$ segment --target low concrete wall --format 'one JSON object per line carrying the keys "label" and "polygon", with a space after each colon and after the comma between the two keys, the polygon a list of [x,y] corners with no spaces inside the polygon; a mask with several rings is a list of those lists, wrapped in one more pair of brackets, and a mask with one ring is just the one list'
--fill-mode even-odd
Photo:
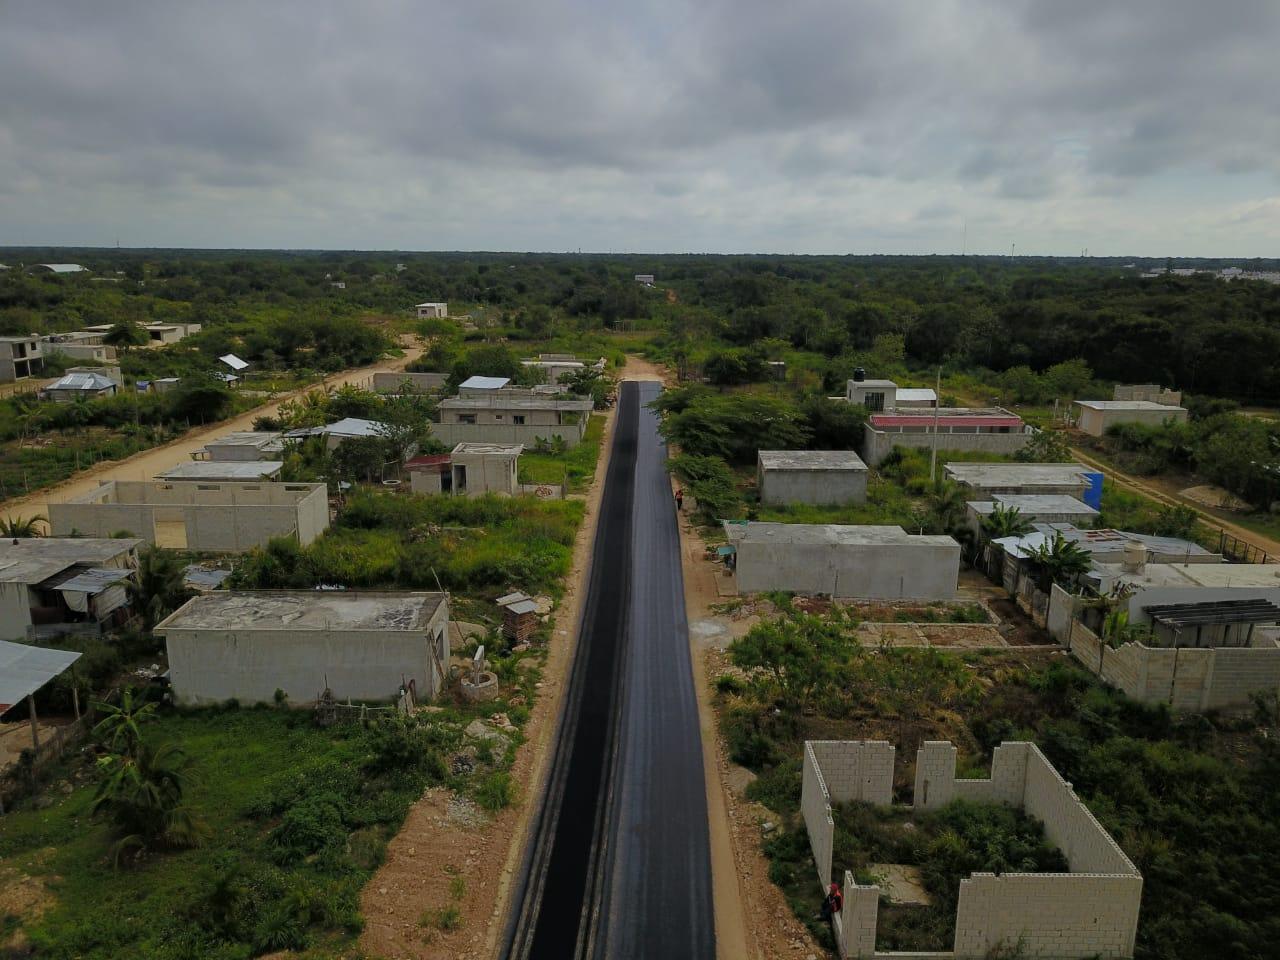
{"label": "low concrete wall", "polygon": [[1270,646],[1203,648],[1176,648],[1150,647],[1133,641],[1114,649],[1080,622],[1074,621],[1069,634],[1069,648],[1079,662],[1107,683],[1118,688],[1131,697],[1146,703],[1165,703],[1178,712],[1201,712],[1214,709],[1241,710],[1251,707],[1250,695],[1256,692],[1273,692],[1280,687],[1280,647]]}
{"label": "low concrete wall", "polygon": [[[953,433],[939,432],[937,436],[937,450],[942,451],[976,451],[1006,455],[1012,455],[1025,447],[1030,437],[1031,433]],[[877,430],[868,425],[864,429],[863,443],[860,453],[867,466],[875,466],[888,456],[894,446],[916,449],[933,449],[935,436],[931,433],[900,433]]]}
{"label": "low concrete wall", "polygon": [[371,381],[372,391],[379,393],[397,394],[405,391],[407,383],[408,392],[435,392],[443,389],[448,378],[448,374],[432,372],[384,372],[374,372]]}
{"label": "low concrete wall", "polygon": [[[845,872],[844,909],[832,926],[841,956],[887,960],[979,960],[999,946],[1019,946],[1026,957],[1055,958],[1085,957],[1124,958],[1133,956],[1143,877],[1033,743],[1007,742],[995,748],[990,779],[956,779],[956,748],[947,742],[926,742],[917,754],[914,810],[935,810],[957,799],[1016,806],[1043,822],[1047,839],[1062,851],[1069,864],[1069,874],[978,873],[961,881],[953,952],[885,953],[875,949],[880,887],[856,884],[851,873]],[[812,822],[817,829],[810,836],[823,887],[829,879],[834,828],[825,798],[827,765],[862,770],[865,756],[881,757],[888,744],[861,742],[821,742],[819,750],[806,743],[804,813],[807,826]]]}
{"label": "low concrete wall", "polygon": [[[180,546],[191,550],[215,552],[241,552],[264,544],[274,536],[296,536],[303,545],[313,542],[329,524],[327,493],[324,484],[161,482],[117,481],[103,485],[88,495],[69,502],[48,504],[49,521],[54,536],[66,536],[75,531],[84,536],[109,537],[122,530],[162,546]],[[182,533],[180,544],[158,533],[158,525]]]}

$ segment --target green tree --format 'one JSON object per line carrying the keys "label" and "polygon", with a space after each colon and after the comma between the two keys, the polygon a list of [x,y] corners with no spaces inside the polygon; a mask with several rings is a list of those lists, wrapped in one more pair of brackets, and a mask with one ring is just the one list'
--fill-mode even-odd
{"label": "green tree", "polygon": [[989,514],[982,518],[981,525],[984,534],[990,540],[1023,535],[1032,531],[1033,527],[1032,522],[1022,515],[1018,507],[1007,507],[1002,504],[997,503]]}
{"label": "green tree", "polygon": [[131,756],[135,754],[143,738],[142,725],[156,719],[157,705],[153,702],[143,703],[135,699],[133,687],[126,687],[121,695],[119,706],[104,702],[94,703],[94,709],[103,716],[94,727],[93,732],[108,749]]}
{"label": "green tree", "polygon": [[803,614],[794,615],[757,624],[745,636],[734,641],[729,648],[730,660],[738,668],[748,671],[758,683],[762,683],[786,703],[801,708],[833,688],[840,674],[839,667],[861,651],[860,645],[849,634],[840,620]]}
{"label": "green tree", "polygon": [[148,546],[139,553],[139,561],[134,580],[129,583],[129,591],[134,609],[142,615],[145,628],[149,630],[157,623],[188,600],[194,594],[184,585],[184,569],[177,557],[154,546]]}
{"label": "green tree", "polygon": [[48,524],[45,517],[37,514],[27,518],[21,518],[14,516],[0,519],[0,538],[10,539],[15,538],[22,539],[39,537],[43,535],[43,527]]}
{"label": "green tree", "polygon": [[1040,429],[1031,434],[1025,446],[1016,452],[1015,459],[1024,462],[1038,463],[1067,462],[1072,459],[1069,445],[1065,433],[1048,429]]}
{"label": "green tree", "polygon": [[103,343],[117,348],[123,353],[127,353],[132,347],[144,345],[148,343],[150,339],[148,332],[139,323],[128,321],[122,321],[114,324],[103,336]]}
{"label": "green tree", "polygon": [[189,782],[190,762],[184,751],[174,744],[155,746],[141,739],[132,753],[112,753],[98,759],[98,772],[102,778],[95,792],[91,811],[94,816],[104,815],[110,819],[118,837],[112,852],[117,865],[129,850],[193,847],[202,844],[209,834],[207,824],[183,801]]}
{"label": "green tree", "polygon": [[1030,561],[1038,573],[1041,589],[1047,591],[1052,582],[1066,588],[1072,587],[1079,577],[1091,569],[1092,563],[1090,554],[1073,541],[1067,541],[1059,530],[1051,541],[1042,543],[1031,552]]}

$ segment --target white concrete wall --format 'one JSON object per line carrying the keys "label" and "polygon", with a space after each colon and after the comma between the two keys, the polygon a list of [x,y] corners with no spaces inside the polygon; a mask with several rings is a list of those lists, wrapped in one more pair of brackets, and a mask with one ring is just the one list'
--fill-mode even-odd
{"label": "white concrete wall", "polygon": [[836,505],[865,502],[867,489],[867,470],[798,469],[794,468],[780,469],[758,468],[759,484],[761,502],[768,504],[787,504]]}
{"label": "white concrete wall", "polygon": [[[517,473],[517,457],[508,458],[478,454],[455,454],[452,460],[453,482],[453,493],[462,493],[468,496],[478,496],[491,492],[512,496],[518,492]],[[462,478],[460,468],[465,468],[465,487],[459,483]]]}
{"label": "white concrete wall", "polygon": [[740,592],[749,593],[783,590],[804,594],[829,594],[843,598],[940,600],[954,598],[957,586],[961,547],[952,540],[949,545],[929,543],[878,544],[811,544],[741,542],[737,545],[737,585]]}
{"label": "white concrete wall", "polygon": [[430,423],[431,435],[445,445],[451,447],[462,442],[478,442],[512,444],[522,444],[531,451],[540,439],[550,442],[553,436],[563,437],[566,447],[577,446],[586,432],[587,420],[585,414],[577,424],[544,424],[480,423],[472,424],[450,423]]}
{"label": "white concrete wall", "polygon": [[403,681],[414,680],[420,699],[434,699],[443,685],[430,651],[429,637],[444,645],[441,662],[448,665],[448,605],[442,604],[424,631],[348,630],[213,630],[167,627],[164,631],[175,701],[184,705],[214,704],[237,698],[241,704],[272,703],[276,689],[283,689],[295,706],[312,702],[324,689],[326,681],[339,700],[388,700],[394,697]]}
{"label": "white concrete wall", "polygon": [[1186,421],[1188,414],[1186,410],[1173,406],[1161,409],[1140,409],[1136,410],[1114,409],[1099,409],[1084,407],[1077,404],[1074,408],[1078,415],[1078,426],[1083,432],[1098,437],[1103,436],[1108,428],[1117,424],[1136,423],[1158,426],[1168,421],[1179,422]]}
{"label": "white concrete wall", "polygon": [[[1071,872],[1055,874],[976,874],[961,881],[953,952],[901,953],[875,951],[880,888],[857,885],[849,872],[844,875],[844,910],[833,927],[841,956],[894,960],[933,958],[949,960],[981,960],[997,947],[1021,946],[1022,956],[1040,958],[1127,958],[1133,955],[1143,882],[1138,871],[1034,744],[1023,742],[1004,743],[995,749],[990,779],[955,779],[956,749],[948,742],[926,742],[917,754],[915,810],[937,809],[957,798],[1016,806],[1044,823],[1046,838],[1063,852]],[[816,753],[807,742],[802,803],[806,824],[817,827],[810,835],[823,888],[829,878],[833,825],[828,831],[829,806],[817,802],[825,797],[827,763],[854,763],[865,743],[824,742]]]}
{"label": "white concrete wall", "polygon": [[29,588],[24,583],[0,583],[0,640],[11,641],[25,639],[27,626],[31,624]]}
{"label": "white concrete wall", "polygon": [[158,482],[115,481],[76,501],[47,505],[53,536],[68,536],[73,530],[85,536],[108,537],[123,530],[155,544],[157,523],[183,523],[187,549],[215,552],[242,552],[265,543],[274,536],[296,536],[303,545],[310,543],[329,526],[327,494],[324,484]]}
{"label": "white concrete wall", "polygon": [[[937,448],[940,452],[951,451],[976,451],[1006,455],[1012,455],[1025,447],[1032,434],[1025,432],[997,433],[952,433],[940,432],[937,436]],[[860,452],[863,461],[869,466],[876,466],[890,454],[894,446],[916,449],[933,449],[935,436],[931,433],[900,433],[876,430],[869,424],[864,427],[863,442]]]}

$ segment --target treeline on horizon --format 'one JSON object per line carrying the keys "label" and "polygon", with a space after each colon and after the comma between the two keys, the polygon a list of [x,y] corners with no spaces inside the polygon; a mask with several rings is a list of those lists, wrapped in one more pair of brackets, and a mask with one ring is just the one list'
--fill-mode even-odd
{"label": "treeline on horizon", "polygon": [[[1100,380],[1159,383],[1186,391],[1266,405],[1280,401],[1280,286],[1256,281],[1223,281],[1211,275],[1139,277],[1141,270],[1162,267],[1280,269],[1278,261],[1112,258],[659,255],[131,250],[6,247],[0,258],[14,269],[0,272],[0,333],[48,332],[125,319],[182,319],[239,325],[268,314],[275,320],[405,313],[416,301],[443,300],[492,309],[518,331],[520,311],[542,304],[580,331],[607,327],[664,328],[668,338],[742,345],[774,340],[833,358],[864,351],[885,333],[902,335],[909,364],[997,371],[1026,366],[1038,371],[1080,357]],[[92,275],[44,275],[16,269],[18,263],[70,261],[90,267]],[[636,273],[654,273],[658,286],[646,289],[632,280]]]}

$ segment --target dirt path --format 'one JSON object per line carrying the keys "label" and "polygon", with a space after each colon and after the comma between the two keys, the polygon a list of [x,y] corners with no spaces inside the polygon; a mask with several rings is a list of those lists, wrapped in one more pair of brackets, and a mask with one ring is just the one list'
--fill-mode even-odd
{"label": "dirt path", "polygon": [[1163,504],[1171,506],[1183,506],[1191,508],[1205,521],[1248,543],[1274,557],[1280,557],[1280,542],[1238,525],[1234,524],[1192,500],[1177,493],[1162,490],[1151,482],[1142,480],[1120,471],[1112,465],[1077,447],[1071,447],[1071,454],[1083,463],[1103,471],[1107,476],[1121,485]]}
{"label": "dirt path", "polygon": [[366,382],[376,372],[401,370],[422,353],[421,346],[406,346],[403,357],[335,374],[322,381],[289,393],[229,420],[191,431],[174,441],[133,455],[123,460],[105,462],[51,487],[0,503],[0,517],[24,517],[47,514],[47,503],[65,501],[90,492],[104,482],[115,480],[147,480],[181,462],[187,461],[210,440],[231,432],[252,430],[253,421],[261,416],[274,414],[283,402],[318,388],[334,388]]}
{"label": "dirt path", "polygon": [[[474,816],[465,804],[450,803],[447,791],[431,789],[411,809],[403,827],[388,846],[386,860],[363,890],[360,903],[367,922],[359,944],[366,954],[403,960],[458,960],[498,957],[531,820],[543,790],[570,665],[578,640],[580,607],[585,591],[615,420],[614,411],[607,412],[601,454],[586,499],[586,516],[575,541],[574,558],[564,597],[555,612],[555,629],[542,677],[540,694],[524,730],[526,741],[519,750],[511,772],[517,787],[517,801],[496,817]],[[459,910],[456,930],[442,930],[419,923],[426,914],[451,907]]]}

